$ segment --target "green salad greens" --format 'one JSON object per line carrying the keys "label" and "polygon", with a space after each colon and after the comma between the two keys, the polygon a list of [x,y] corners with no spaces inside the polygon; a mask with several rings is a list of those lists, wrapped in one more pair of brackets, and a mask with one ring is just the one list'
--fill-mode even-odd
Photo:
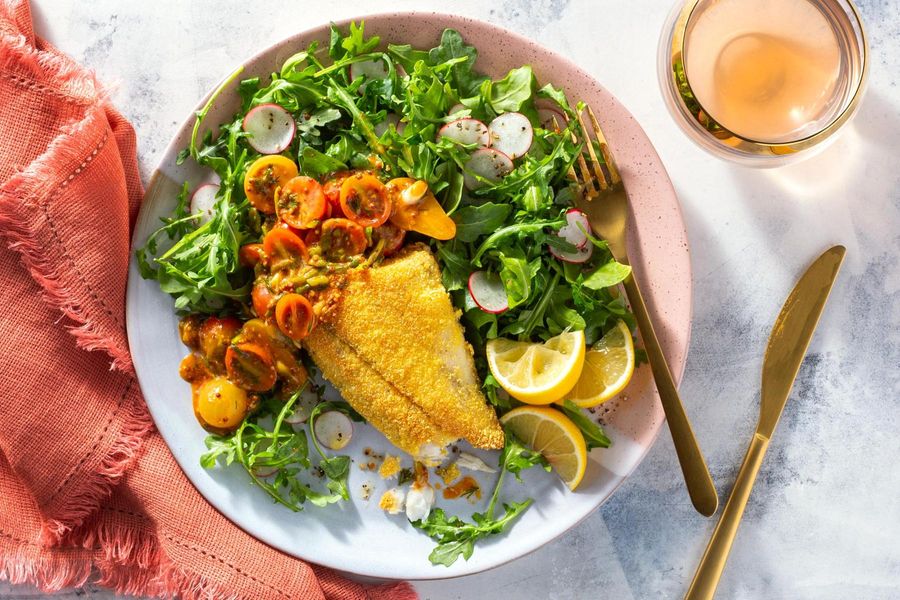
{"label": "green salad greens", "polygon": [[[583,330],[589,347],[621,319],[633,327],[632,318],[614,287],[630,274],[630,268],[615,261],[603,242],[586,235],[593,247],[588,260],[568,263],[554,255],[578,250],[560,234],[575,194],[567,176],[583,148],[575,140],[578,106],[571,106],[563,91],[548,83],[539,84],[530,66],[517,67],[495,80],[476,70],[477,49],[465,43],[457,31],[445,29],[438,45],[425,51],[406,44],[385,44],[376,36],[366,36],[362,22],[343,32],[333,25],[326,45],[315,43],[287,59],[279,71],[268,76],[242,79],[240,70],[230,76],[197,114],[189,147],[179,155],[179,162],[190,160],[216,173],[221,182],[209,220],[191,212],[189,185],[184,185],[174,212],[136,253],[142,276],[157,280],[162,290],[173,296],[179,313],[247,314],[254,273],[239,262],[239,249],[245,244],[261,241],[261,218],[246,196],[242,185],[248,166],[260,157],[241,124],[252,108],[272,102],[292,114],[297,133],[282,154],[296,162],[302,174],[317,178],[346,169],[373,169],[384,178],[408,177],[424,181],[456,224],[456,236],[447,242],[425,238],[441,266],[442,280],[462,318],[487,398],[503,413],[515,403],[499,389],[486,364],[485,341],[498,337],[542,341],[568,330]],[[297,511],[305,502],[322,506],[347,498],[348,456],[328,457],[313,439],[324,486],[300,482],[298,475],[313,470],[306,433],[283,423],[297,396],[287,402],[267,401],[233,433],[209,436],[202,465],[239,463],[275,501]],[[504,474],[543,462],[507,431],[507,444],[500,457],[501,473],[487,509],[467,523],[436,508],[426,519],[413,524],[438,541],[431,562],[449,565],[459,556],[470,557],[476,540],[501,531],[531,503],[507,504],[501,517],[493,516]],[[438,135],[442,126],[468,116],[486,123],[510,111],[523,114],[534,128],[529,150],[513,160],[511,169],[498,179],[468,168],[477,146]],[[466,285],[472,272],[481,271],[501,282],[508,309],[496,314],[480,309]],[[585,435],[590,448],[610,444],[600,428],[572,405],[564,408]],[[223,123],[207,123],[209,112],[221,95],[236,93],[242,98],[240,110]],[[380,74],[353,77],[354,69],[379,65]],[[348,410],[344,404],[319,404],[311,420],[324,409]],[[551,123],[541,120],[541,107],[560,117]],[[259,476],[260,472],[276,472],[274,480]]]}

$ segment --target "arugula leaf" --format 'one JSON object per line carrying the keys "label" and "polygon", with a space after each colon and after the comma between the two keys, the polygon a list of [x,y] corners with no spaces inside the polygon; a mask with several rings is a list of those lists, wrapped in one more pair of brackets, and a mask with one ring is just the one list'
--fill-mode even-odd
{"label": "arugula leaf", "polygon": [[453,217],[457,224],[456,239],[464,243],[471,243],[481,236],[490,234],[503,225],[513,208],[508,204],[496,204],[492,202],[486,202],[478,205],[471,205],[460,208]]}
{"label": "arugula leaf", "polygon": [[314,178],[343,169],[347,168],[346,164],[309,146],[303,149],[298,157],[298,161],[300,169],[304,174]]}
{"label": "arugula leaf", "polygon": [[[433,66],[449,62],[454,62],[450,68],[451,78],[451,86],[458,90],[460,99],[474,95],[476,91],[487,78],[476,74],[474,70],[474,65],[477,58],[477,50],[472,46],[465,44],[461,36],[457,31],[446,28],[442,34],[440,44],[428,52],[429,63]],[[464,59],[456,62],[455,59]]]}
{"label": "arugula leaf", "polygon": [[536,86],[536,80],[530,65],[511,70],[503,79],[493,83],[490,87],[489,101],[492,108],[498,114],[505,112],[516,112],[521,111],[525,104],[531,100]]}
{"label": "arugula leaf", "polygon": [[528,261],[523,250],[518,247],[510,246],[498,252],[498,257],[502,267],[499,274],[507,295],[509,308],[513,308],[525,302],[530,298],[532,290],[532,283],[541,268],[541,258]]}
{"label": "arugula leaf", "polygon": [[586,287],[593,290],[598,290],[616,285],[626,279],[631,274],[631,267],[620,263],[614,260],[610,260],[596,269],[584,279],[583,284]]}
{"label": "arugula leaf", "polygon": [[606,435],[599,425],[584,415],[580,408],[571,401],[566,399],[561,407],[563,411],[581,431],[584,437],[588,450],[599,447],[603,448],[607,448],[611,445],[611,441]]}

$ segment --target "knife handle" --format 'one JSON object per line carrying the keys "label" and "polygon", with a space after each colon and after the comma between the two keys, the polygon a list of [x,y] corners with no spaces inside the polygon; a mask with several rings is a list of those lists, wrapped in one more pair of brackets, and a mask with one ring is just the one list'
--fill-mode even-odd
{"label": "knife handle", "polygon": [[710,541],[701,560],[694,578],[684,600],[712,600],[726,563],[754,483],[769,443],[768,439],[759,434],[755,433],[742,464],[731,493]]}
{"label": "knife handle", "polygon": [[632,273],[622,282],[639,329],[662,404],[691,501],[698,512],[707,517],[715,513],[718,506],[718,498],[716,490],[699,446],[661,349],[639,288]]}

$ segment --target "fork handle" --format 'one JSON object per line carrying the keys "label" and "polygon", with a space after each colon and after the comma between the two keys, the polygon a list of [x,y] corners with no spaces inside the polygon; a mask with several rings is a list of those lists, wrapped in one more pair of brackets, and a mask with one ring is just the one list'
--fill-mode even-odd
{"label": "fork handle", "polygon": [[687,416],[657,338],[638,285],[632,273],[624,280],[623,284],[640,332],[674,444],[676,452],[693,506],[701,515],[710,516],[714,514],[718,505],[718,497],[715,487]]}

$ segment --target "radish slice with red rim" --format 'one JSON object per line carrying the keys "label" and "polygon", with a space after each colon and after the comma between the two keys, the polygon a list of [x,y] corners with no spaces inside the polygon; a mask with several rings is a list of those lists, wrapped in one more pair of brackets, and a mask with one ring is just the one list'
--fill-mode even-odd
{"label": "radish slice with red rim", "polygon": [[482,148],[474,152],[465,165],[464,182],[466,188],[472,190],[482,187],[485,183],[474,176],[479,176],[491,182],[497,182],[513,170],[513,163],[509,156],[493,148]]}
{"label": "radish slice with red rim", "polygon": [[503,113],[494,119],[489,126],[491,146],[507,155],[510,159],[515,159],[523,155],[530,149],[533,139],[533,128],[528,118],[522,114],[517,112]]}
{"label": "radish slice with red rim", "polygon": [[566,216],[567,225],[561,227],[557,235],[580,249],[589,243],[590,223],[585,213],[577,208],[572,208],[567,211]]}
{"label": "radish slice with red rim", "polygon": [[191,197],[190,206],[191,215],[201,215],[197,223],[199,225],[208,222],[212,217],[214,210],[216,199],[220,186],[216,184],[204,184],[197,188]]}
{"label": "radish slice with red rim", "polygon": [[560,110],[554,108],[544,107],[537,108],[538,117],[540,125],[545,129],[552,130],[557,126],[561,128],[565,127],[567,120],[563,112]]}
{"label": "radish slice with red rim", "polygon": [[341,450],[351,442],[353,428],[349,417],[340,411],[333,410],[322,413],[315,419],[314,426],[314,434],[319,442],[323,445],[332,450]]}
{"label": "radish slice with red rim", "polygon": [[492,275],[485,271],[475,271],[469,276],[468,283],[468,291],[473,300],[482,311],[492,314],[499,314],[505,312],[509,308],[507,295],[504,287],[498,276]]}
{"label": "radish slice with red rim", "polygon": [[263,154],[277,154],[282,152],[290,146],[296,131],[296,124],[290,113],[277,104],[262,104],[250,110],[243,119],[242,129],[249,134],[248,142],[254,149]]}
{"label": "radish slice with red rim", "polygon": [[307,387],[302,391],[292,407],[292,411],[284,417],[284,421],[290,424],[299,424],[307,421],[314,407],[319,401],[318,394],[307,383]]}
{"label": "radish slice with red rim", "polygon": [[[550,253],[561,261],[575,263],[580,263],[587,262],[594,253],[594,246],[577,226],[565,225],[560,229],[558,234],[560,238],[575,246],[575,250],[568,252],[550,245]],[[585,241],[584,245],[579,247],[577,243],[580,237],[584,237]],[[581,219],[576,215],[574,218],[576,223]],[[566,213],[566,220],[572,223],[569,219],[569,215]],[[564,229],[566,229],[566,235],[562,234]]]}
{"label": "radish slice with red rim", "polygon": [[476,119],[466,117],[453,121],[442,126],[438,132],[439,137],[445,137],[463,144],[477,144],[485,147],[490,145],[490,137],[488,127],[482,122]]}

